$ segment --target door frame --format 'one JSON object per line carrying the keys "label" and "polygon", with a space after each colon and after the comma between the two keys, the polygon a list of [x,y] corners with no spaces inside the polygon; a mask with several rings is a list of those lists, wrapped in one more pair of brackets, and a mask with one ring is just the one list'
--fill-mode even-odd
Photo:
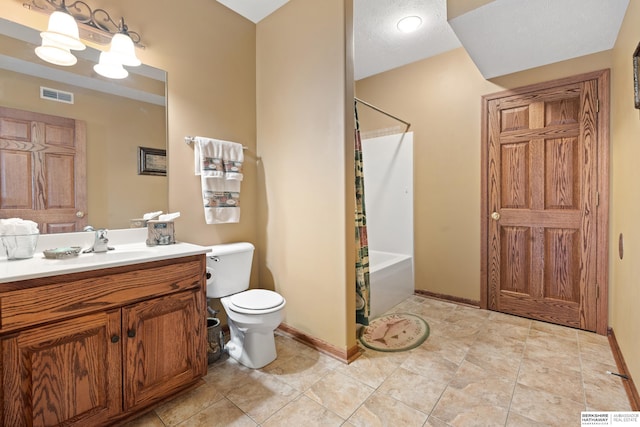
{"label": "door frame", "polygon": [[596,309],[596,333],[606,336],[608,327],[608,292],[609,270],[609,176],[610,142],[609,138],[610,130],[610,69],[605,69],[574,76],[530,85],[482,96],[481,137],[481,204],[480,215],[481,235],[480,308],[488,309],[488,288],[489,284],[488,275],[489,268],[488,231],[490,215],[488,201],[488,130],[488,106],[490,101],[508,96],[521,95],[568,84],[573,84],[589,80],[597,80],[598,93],[597,126],[598,131],[597,140],[597,181],[598,203],[595,214],[596,234],[597,247],[596,252],[596,284],[597,288]]}

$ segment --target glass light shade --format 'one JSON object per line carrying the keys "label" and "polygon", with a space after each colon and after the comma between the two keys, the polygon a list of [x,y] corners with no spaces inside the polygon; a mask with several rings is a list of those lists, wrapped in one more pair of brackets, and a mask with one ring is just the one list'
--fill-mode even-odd
{"label": "glass light shade", "polygon": [[412,32],[416,30],[420,27],[422,23],[422,19],[418,16],[408,16],[404,18],[397,22],[397,27],[400,31],[404,33],[408,33]]}
{"label": "glass light shade", "polygon": [[59,11],[55,11],[50,15],[47,31],[41,33],[42,39],[51,41],[62,47],[75,50],[83,50],[87,47],[79,40],[79,32],[77,24],[74,18],[69,14]]}
{"label": "glass light shade", "polygon": [[77,63],[77,58],[71,53],[69,49],[56,43],[46,39],[42,39],[42,45],[36,48],[35,52],[38,57],[45,61],[56,65],[65,66],[71,66]]}
{"label": "glass light shade", "polygon": [[113,36],[109,52],[117,58],[122,65],[133,66],[137,66],[141,65],[141,61],[136,57],[134,44],[131,38],[127,35],[123,33],[118,33]]}
{"label": "glass light shade", "polygon": [[94,70],[99,74],[105,77],[113,79],[122,79],[128,77],[128,71],[124,69],[122,65],[117,58],[113,56],[110,52],[101,52],[100,55],[98,64],[94,65]]}

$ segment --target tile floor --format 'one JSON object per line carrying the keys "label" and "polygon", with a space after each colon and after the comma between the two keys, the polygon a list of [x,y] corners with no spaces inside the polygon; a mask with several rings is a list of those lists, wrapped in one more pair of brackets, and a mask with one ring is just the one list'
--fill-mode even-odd
{"label": "tile floor", "polygon": [[455,426],[580,426],[580,411],[589,410],[629,411],[630,407],[620,378],[605,373],[617,369],[606,337],[540,322],[417,296],[413,296],[390,310],[421,315],[430,324],[431,334],[421,346],[408,352],[384,353],[366,349],[363,355],[351,364],[346,365],[287,337],[276,335],[278,359],[262,369],[251,371],[225,356],[209,367],[206,384],[129,423],[126,427],[149,426],[290,426],[294,427],[337,426],[423,426],[432,427]]}

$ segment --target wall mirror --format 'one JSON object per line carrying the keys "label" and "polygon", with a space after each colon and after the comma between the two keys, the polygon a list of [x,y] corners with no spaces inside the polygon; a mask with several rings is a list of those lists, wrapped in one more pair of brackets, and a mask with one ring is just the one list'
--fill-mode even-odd
{"label": "wall mirror", "polygon": [[[144,65],[129,69],[129,77],[121,80],[112,80],[99,76],[92,68],[98,61],[100,50],[89,47],[84,51],[74,51],[79,62],[71,67],[62,67],[46,63],[35,56],[34,48],[42,43],[38,31],[4,19],[0,19],[0,107],[79,120],[86,124],[86,196],[87,202],[86,223],[96,228],[129,228],[131,219],[141,218],[143,213],[168,209],[168,189],[166,176],[138,174],[138,146],[166,151],[167,126],[166,119],[166,72]],[[62,102],[41,97],[41,87],[72,94],[73,103]],[[0,206],[0,218],[8,217],[11,211]]]}

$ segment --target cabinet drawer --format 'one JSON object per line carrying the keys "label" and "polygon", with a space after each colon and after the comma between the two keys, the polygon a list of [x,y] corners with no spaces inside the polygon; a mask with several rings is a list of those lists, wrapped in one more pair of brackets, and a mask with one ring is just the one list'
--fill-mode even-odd
{"label": "cabinet drawer", "polygon": [[74,280],[64,281],[57,280],[52,284],[0,293],[0,332],[4,333],[37,324],[67,318],[100,310],[105,310],[149,298],[201,287],[204,281],[203,270],[203,260],[193,260],[166,265],[154,266],[154,263],[141,264],[139,269],[119,272],[115,268],[113,274],[89,276]]}

